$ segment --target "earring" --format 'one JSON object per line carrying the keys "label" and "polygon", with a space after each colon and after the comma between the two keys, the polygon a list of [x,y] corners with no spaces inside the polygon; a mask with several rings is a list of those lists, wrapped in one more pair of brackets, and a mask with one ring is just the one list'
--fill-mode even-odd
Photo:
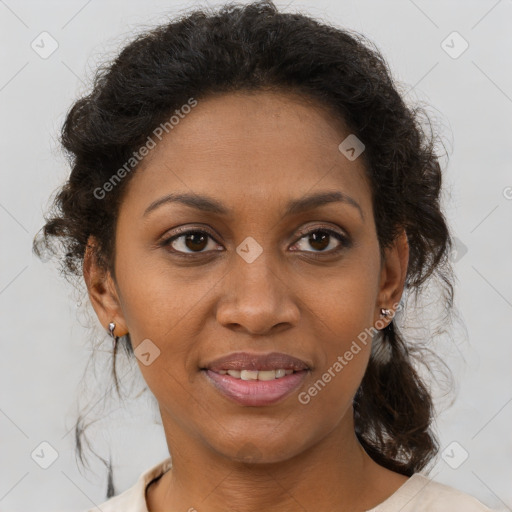
{"label": "earring", "polygon": [[381,307],[380,312],[382,316],[387,316],[391,314],[393,312],[389,309],[386,309],[382,308]]}
{"label": "earring", "polygon": [[115,352],[117,341],[118,341],[118,337],[114,335],[115,325],[115,323],[114,322],[110,322],[109,325],[109,333],[112,338],[113,338],[113,348]]}

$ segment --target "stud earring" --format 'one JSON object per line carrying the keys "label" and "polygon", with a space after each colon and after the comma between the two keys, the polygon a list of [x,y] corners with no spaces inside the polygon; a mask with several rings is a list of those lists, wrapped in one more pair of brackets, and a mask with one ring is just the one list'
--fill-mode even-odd
{"label": "stud earring", "polygon": [[110,335],[113,339],[113,347],[114,351],[115,351],[118,338],[114,333],[115,328],[115,324],[114,322],[110,322],[109,325],[109,333]]}

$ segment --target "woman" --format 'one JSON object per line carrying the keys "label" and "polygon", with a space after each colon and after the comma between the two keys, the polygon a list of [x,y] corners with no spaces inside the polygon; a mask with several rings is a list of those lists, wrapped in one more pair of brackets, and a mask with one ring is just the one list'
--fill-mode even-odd
{"label": "woman", "polygon": [[408,108],[397,91],[382,56],[364,38],[299,15],[280,13],[270,1],[241,6],[227,6],[217,12],[197,11],[142,35],[125,47],[111,66],[100,71],[91,94],[77,101],[67,115],[61,143],[71,156],[72,173],[59,193],[35,251],[57,239],[64,245],[63,268],[71,275],[83,275],[96,316],[113,341],[113,373],[119,344],[136,359],[145,382],[158,402],[170,456],[144,473],[133,487],[116,497],[111,485],[103,511],[296,511],[481,511],[490,510],[474,498],[420,474],[440,449],[431,428],[434,415],[431,394],[413,365],[413,350],[400,331],[401,310],[433,279],[442,285],[439,301],[448,311],[453,303],[453,278],[449,257],[453,240],[440,206],[441,170],[432,140],[420,127],[420,110]]}

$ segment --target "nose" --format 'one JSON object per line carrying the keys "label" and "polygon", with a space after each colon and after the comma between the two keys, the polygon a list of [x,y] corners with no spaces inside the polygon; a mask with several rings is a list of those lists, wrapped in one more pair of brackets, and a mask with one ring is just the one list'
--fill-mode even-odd
{"label": "nose", "polygon": [[277,263],[271,264],[264,251],[255,261],[249,263],[237,255],[231,269],[222,281],[222,294],[217,307],[217,320],[223,326],[256,335],[264,335],[292,327],[298,324],[300,316],[300,310],[290,282],[286,282],[286,276]]}

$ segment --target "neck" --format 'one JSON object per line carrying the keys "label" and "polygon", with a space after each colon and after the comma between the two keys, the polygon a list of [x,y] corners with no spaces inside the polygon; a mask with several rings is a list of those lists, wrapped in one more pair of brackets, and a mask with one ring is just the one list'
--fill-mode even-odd
{"label": "neck", "polygon": [[241,512],[251,512],[264,509],[268,512],[295,512],[300,510],[364,512],[382,502],[398,488],[407,478],[384,468],[375,463],[366,453],[355,436],[351,407],[340,423],[318,443],[288,459],[271,463],[246,463],[234,461],[216,453],[197,439],[185,434],[176,424],[170,425],[162,414],[168,446],[172,448],[172,468],[148,488],[147,499],[149,512],[156,512],[172,510],[193,510],[213,512],[224,512],[227,508]]}

